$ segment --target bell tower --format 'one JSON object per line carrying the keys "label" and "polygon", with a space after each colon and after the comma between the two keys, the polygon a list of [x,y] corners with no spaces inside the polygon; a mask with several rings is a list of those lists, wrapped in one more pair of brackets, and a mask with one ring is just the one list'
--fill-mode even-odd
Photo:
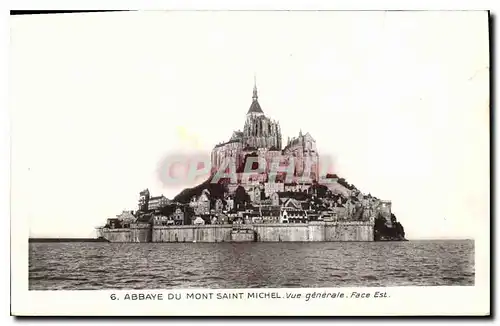
{"label": "bell tower", "polygon": [[148,211],[148,207],[150,196],[149,190],[147,189],[140,192],[139,205],[139,211],[147,212]]}

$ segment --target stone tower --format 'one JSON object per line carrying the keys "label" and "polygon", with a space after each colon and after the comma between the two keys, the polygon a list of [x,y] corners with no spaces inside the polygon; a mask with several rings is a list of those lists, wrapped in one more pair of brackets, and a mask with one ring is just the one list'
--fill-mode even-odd
{"label": "stone tower", "polygon": [[254,86],[251,106],[250,107],[247,113],[246,119],[243,131],[243,142],[247,147],[256,148],[254,149],[263,148],[269,149],[273,148],[277,150],[281,150],[281,130],[278,122],[274,121],[267,117],[265,115],[258,101],[258,93],[256,84],[254,81]]}
{"label": "stone tower", "polygon": [[148,207],[150,196],[149,190],[147,189],[140,192],[139,205],[139,211],[143,211],[144,212],[148,211]]}

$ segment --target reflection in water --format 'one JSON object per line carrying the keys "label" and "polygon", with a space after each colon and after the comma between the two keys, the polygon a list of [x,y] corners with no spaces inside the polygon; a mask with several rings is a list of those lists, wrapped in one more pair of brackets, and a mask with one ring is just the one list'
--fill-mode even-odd
{"label": "reflection in water", "polygon": [[29,290],[82,289],[106,289],[241,288],[264,287],[271,288],[294,287],[341,287],[374,286],[435,285],[474,285],[474,242],[469,240],[445,241],[373,242],[272,243],[145,243],[141,244],[95,243],[30,243]]}

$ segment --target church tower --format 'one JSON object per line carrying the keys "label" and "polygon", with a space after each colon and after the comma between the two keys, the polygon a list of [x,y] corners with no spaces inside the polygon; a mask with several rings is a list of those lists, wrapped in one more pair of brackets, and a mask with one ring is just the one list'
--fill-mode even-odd
{"label": "church tower", "polygon": [[264,112],[262,110],[258,101],[258,93],[256,83],[256,79],[254,75],[254,86],[253,91],[252,102],[250,107],[247,113],[247,117],[248,115],[255,116],[260,116],[264,115]]}
{"label": "church tower", "polygon": [[254,78],[254,84],[252,102],[247,113],[243,134],[243,140],[246,146],[245,147],[258,149],[260,148],[280,150],[281,148],[281,131],[278,123],[266,117],[258,101],[258,92],[255,77]]}

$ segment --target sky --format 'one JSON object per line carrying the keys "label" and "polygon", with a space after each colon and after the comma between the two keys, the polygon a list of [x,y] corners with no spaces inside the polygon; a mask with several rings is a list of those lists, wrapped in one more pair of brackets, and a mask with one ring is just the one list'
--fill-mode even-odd
{"label": "sky", "polygon": [[10,107],[12,139],[11,218],[21,222],[31,237],[95,237],[95,228],[125,209],[136,210],[140,191],[147,188],[155,195],[175,196],[184,186],[168,187],[161,183],[156,170],[165,155],[183,153],[209,153],[215,144],[229,139],[233,130],[242,129],[251,100],[255,74],[260,104],[266,115],[280,122],[284,139],[298,135],[299,131],[309,132],[316,141],[319,154],[334,159],[334,171],[364,192],[392,202],[393,212],[404,226],[408,239],[455,238],[479,238],[489,231],[489,58],[487,12],[172,12],[149,11],[27,16],[11,16],[10,75]]}

